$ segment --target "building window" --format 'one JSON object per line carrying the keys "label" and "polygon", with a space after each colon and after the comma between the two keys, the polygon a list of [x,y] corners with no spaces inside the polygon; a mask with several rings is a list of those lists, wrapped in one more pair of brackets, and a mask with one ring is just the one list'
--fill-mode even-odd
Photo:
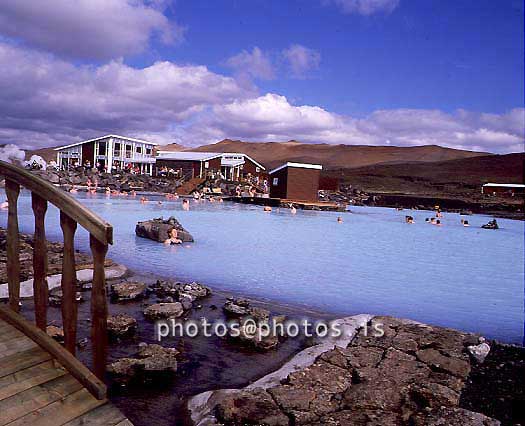
{"label": "building window", "polygon": [[278,178],[273,178],[273,186],[277,186],[278,184]]}
{"label": "building window", "polygon": [[207,161],[204,163],[204,166],[207,170],[209,167],[209,162]]}
{"label": "building window", "polygon": [[114,156],[119,157],[120,155],[121,148],[121,144],[119,143],[115,143],[114,148]]}
{"label": "building window", "polygon": [[260,172],[260,168],[258,167],[256,167],[256,172],[259,173]]}
{"label": "building window", "polygon": [[151,155],[152,151],[152,149],[150,148],[146,148],[145,152],[147,156],[148,155]]}
{"label": "building window", "polygon": [[141,146],[137,146],[136,148],[136,152],[139,154],[143,153],[142,152],[142,148]]}
{"label": "building window", "polygon": [[98,151],[97,155],[101,156],[105,156],[106,154],[106,142],[98,142]]}

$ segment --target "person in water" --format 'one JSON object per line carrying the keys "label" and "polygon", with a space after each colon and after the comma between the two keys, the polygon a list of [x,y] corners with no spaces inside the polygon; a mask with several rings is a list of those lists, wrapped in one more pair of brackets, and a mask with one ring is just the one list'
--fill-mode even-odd
{"label": "person in water", "polygon": [[469,220],[462,220],[462,223],[464,227],[469,227],[470,225],[468,221]]}
{"label": "person in water", "polygon": [[290,210],[291,214],[296,214],[297,212],[297,210],[293,204],[290,204]]}
{"label": "person in water", "polygon": [[436,224],[436,220],[433,216],[430,220],[430,224]]}
{"label": "person in water", "polygon": [[174,228],[169,231],[168,236],[169,238],[163,242],[165,243],[163,244],[171,245],[178,244],[182,244],[182,240],[178,238],[178,233],[177,229]]}
{"label": "person in water", "polygon": [[438,218],[435,223],[436,226],[441,226],[442,225],[440,220]]}
{"label": "person in water", "polygon": [[189,201],[188,199],[184,199],[182,202],[182,206],[183,210],[188,211],[189,211],[190,207]]}
{"label": "person in water", "polygon": [[264,206],[264,207],[263,211],[266,212],[270,212],[272,211],[272,207],[270,206]]}
{"label": "person in water", "polygon": [[414,220],[412,216],[405,216],[405,219],[406,223],[413,224],[414,222]]}
{"label": "person in water", "polygon": [[7,209],[9,205],[7,198],[3,203],[0,204],[0,209]]}
{"label": "person in water", "polygon": [[343,223],[343,220],[341,216],[338,216],[337,219],[337,223]]}

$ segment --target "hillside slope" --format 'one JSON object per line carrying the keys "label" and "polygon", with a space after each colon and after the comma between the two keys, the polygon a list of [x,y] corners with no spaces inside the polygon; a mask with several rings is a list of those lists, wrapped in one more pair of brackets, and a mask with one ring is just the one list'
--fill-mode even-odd
{"label": "hillside slope", "polygon": [[480,192],[480,185],[488,182],[505,183],[523,183],[525,154],[521,153],[500,155],[490,155],[452,160],[427,163],[415,162],[395,164],[384,164],[329,172],[330,175],[339,177],[346,183],[351,184],[366,191],[375,192],[433,193],[439,192],[454,193]]}
{"label": "hillside slope", "polygon": [[314,163],[322,164],[325,169],[353,168],[385,163],[428,162],[440,161],[481,156],[488,154],[440,147],[435,145],[429,146],[405,147],[344,145],[314,144],[307,144],[294,141],[286,142],[245,142],[226,139],[220,142],[186,150],[217,152],[242,152],[251,156],[269,168],[273,168],[287,161]]}

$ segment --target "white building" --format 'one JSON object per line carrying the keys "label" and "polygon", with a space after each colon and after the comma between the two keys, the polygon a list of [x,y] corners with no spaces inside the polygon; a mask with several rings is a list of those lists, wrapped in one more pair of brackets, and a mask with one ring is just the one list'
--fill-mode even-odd
{"label": "white building", "polygon": [[96,167],[102,171],[115,171],[132,168],[137,169],[142,174],[152,174],[155,162],[154,147],[158,144],[142,140],[116,135],[108,135],[101,137],[79,142],[65,146],[56,148],[57,154],[57,164],[62,169],[67,169],[71,167],[83,166]]}

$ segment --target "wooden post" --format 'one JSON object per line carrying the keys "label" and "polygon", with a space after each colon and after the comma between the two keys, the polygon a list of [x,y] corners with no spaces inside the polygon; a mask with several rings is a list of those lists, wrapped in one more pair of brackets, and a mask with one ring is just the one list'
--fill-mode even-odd
{"label": "wooden post", "polygon": [[19,239],[19,234],[17,208],[17,204],[20,188],[18,184],[6,178],[5,181],[5,190],[8,202],[8,211],[7,248],[7,270],[9,299],[9,303],[12,310],[19,313],[20,281]]}
{"label": "wooden post", "polygon": [[35,228],[33,246],[33,270],[34,272],[33,285],[35,312],[35,320],[37,327],[45,331],[47,324],[48,289],[47,276],[47,269],[48,263],[46,242],[45,229],[45,216],[47,209],[47,201],[34,192],[32,194],[32,208],[34,213],[35,223]]}
{"label": "wooden post", "polygon": [[61,210],[60,217],[60,222],[63,234],[63,238],[64,242],[61,286],[63,295],[62,300],[62,314],[64,334],[65,348],[74,355],[76,351],[77,306],[76,299],[76,286],[77,282],[76,277],[74,244],[74,237],[77,226],[77,223],[63,212]]}
{"label": "wooden post", "polygon": [[105,275],[104,264],[108,246],[99,241],[92,235],[90,235],[90,245],[93,257],[94,270],[93,275],[91,301],[91,314],[92,326],[91,331],[94,373],[99,379],[103,380],[106,366],[107,346],[107,318],[108,312],[107,305]]}

